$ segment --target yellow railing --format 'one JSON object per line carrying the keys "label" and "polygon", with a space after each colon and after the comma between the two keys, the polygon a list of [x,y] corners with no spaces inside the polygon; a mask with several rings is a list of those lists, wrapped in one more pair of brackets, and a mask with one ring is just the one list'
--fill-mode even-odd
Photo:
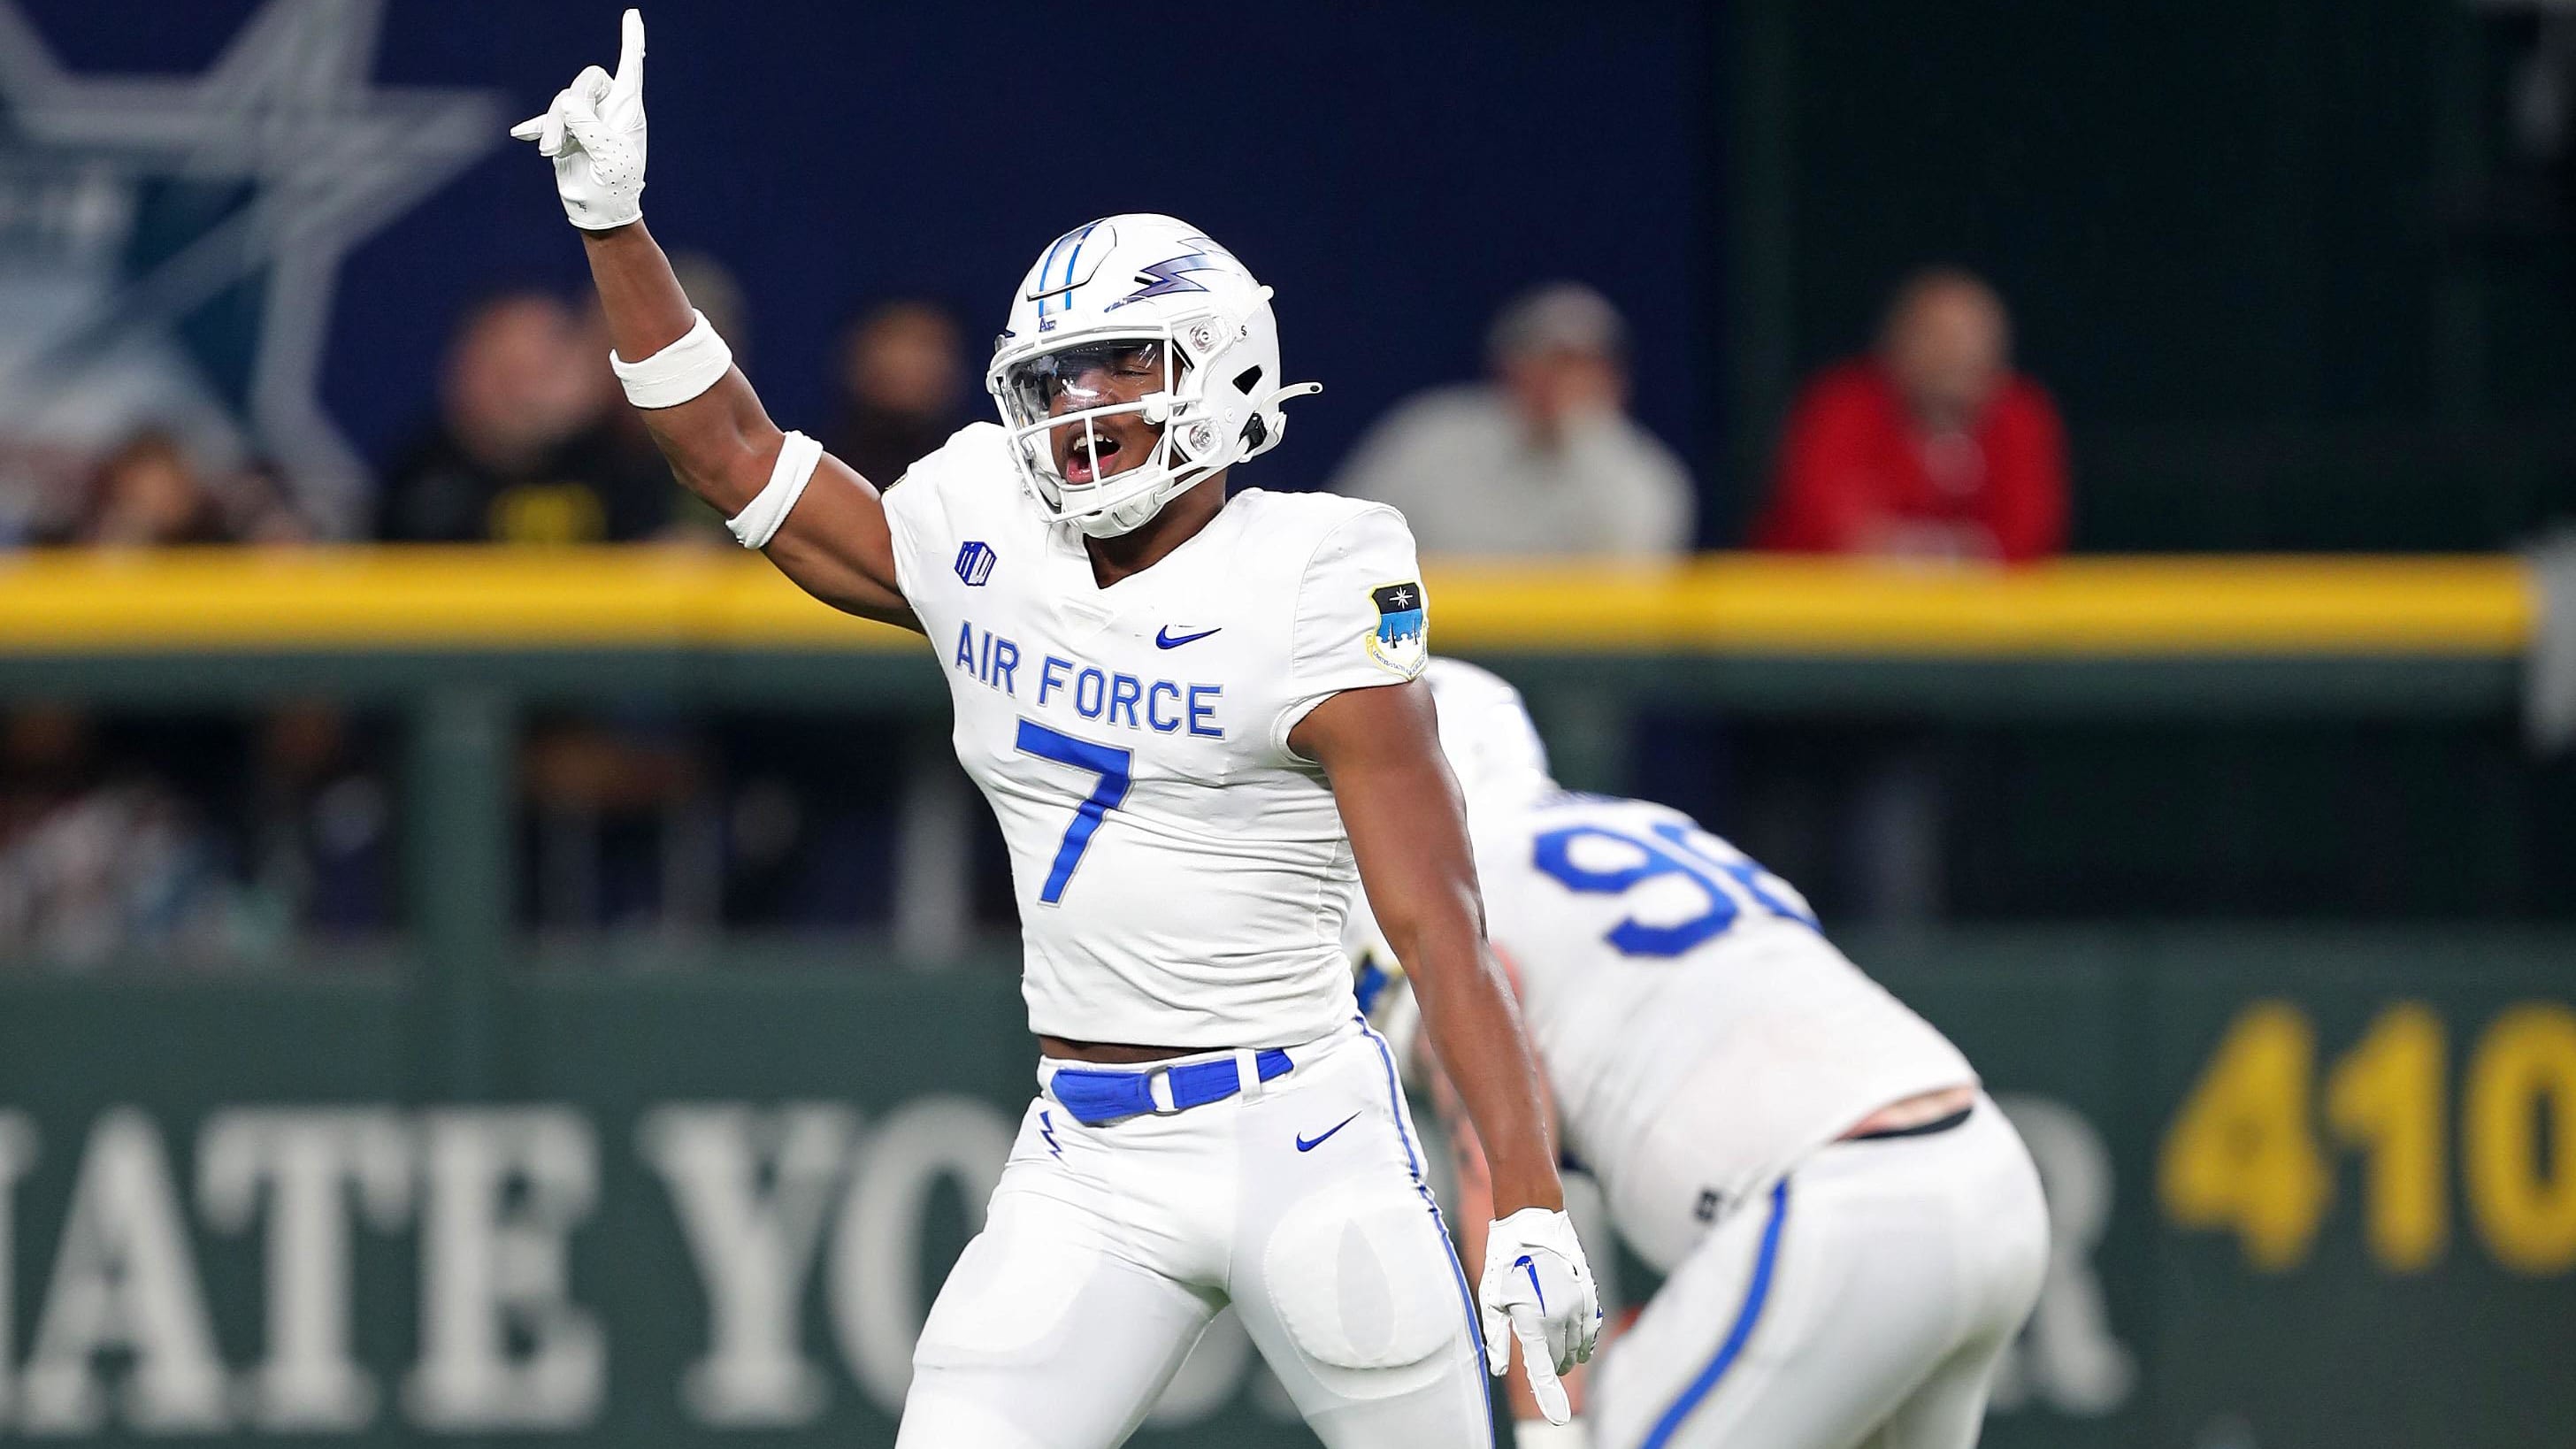
{"label": "yellow railing", "polygon": [[[2521,650],[2536,612],[2528,572],[2512,557],[2184,557],[2079,559],[2019,570],[1942,570],[1724,554],[1669,568],[1450,561],[1429,566],[1435,640],[1442,648],[1590,653],[1831,654],[1961,657],[2337,655],[2494,656]],[[808,648],[875,652],[913,647],[902,632],[845,618],[805,598],[762,561],[727,551],[674,549],[575,550],[409,548],[302,551],[177,551],[146,555],[23,555],[0,565],[0,654],[396,649]]]}

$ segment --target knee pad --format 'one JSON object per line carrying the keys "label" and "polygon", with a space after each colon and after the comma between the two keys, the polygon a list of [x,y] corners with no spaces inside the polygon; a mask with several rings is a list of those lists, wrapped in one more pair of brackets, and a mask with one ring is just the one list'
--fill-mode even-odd
{"label": "knee pad", "polygon": [[1447,1239],[1421,1198],[1354,1184],[1322,1190],[1290,1210],[1271,1236],[1261,1259],[1268,1300],[1298,1349],[1315,1361],[1346,1369],[1383,1369],[1413,1364],[1431,1356],[1464,1330],[1465,1312]]}

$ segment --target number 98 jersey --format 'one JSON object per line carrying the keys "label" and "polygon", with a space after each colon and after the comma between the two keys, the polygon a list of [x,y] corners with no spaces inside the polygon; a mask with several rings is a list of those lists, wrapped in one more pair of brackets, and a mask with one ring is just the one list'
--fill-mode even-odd
{"label": "number 98 jersey", "polygon": [[1427,617],[1411,533],[1394,509],[1331,496],[1240,492],[1203,530],[1153,566],[1101,588],[1079,535],[1038,516],[994,424],[971,424],[884,494],[900,585],[949,676],[957,757],[992,805],[1008,847],[1025,948],[1024,990],[1033,1032],[1076,1040],[1203,1049],[1292,1045],[1328,1034],[1351,1014],[1349,978],[1338,940],[1358,882],[1347,837],[1322,769],[1289,750],[1287,735],[1317,703],[1346,689],[1404,683],[1423,669]]}
{"label": "number 98 jersey", "polygon": [[1569,1145],[1602,1180],[1621,1228],[1647,1261],[1671,1272],[1708,1221],[1877,1109],[1917,1094],[1977,1081],[1973,1068],[1949,1041],[1826,942],[1800,893],[1680,812],[1647,802],[1556,792],[1522,808],[1469,807],[1491,938],[1513,964],[1525,1019],[1562,1111]]}

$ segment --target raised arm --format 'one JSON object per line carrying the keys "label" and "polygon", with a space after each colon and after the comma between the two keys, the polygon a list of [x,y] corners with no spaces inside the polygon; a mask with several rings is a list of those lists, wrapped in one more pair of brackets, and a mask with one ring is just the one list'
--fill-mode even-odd
{"label": "raised arm", "polygon": [[566,213],[580,231],[627,392],[682,484],[736,523],[736,530],[804,589],[837,609],[907,627],[918,627],[898,588],[891,533],[877,489],[844,464],[808,445],[792,449],[719,339],[701,325],[666,258],[640,219],[647,139],[642,98],[644,35],[639,11],[627,10],[617,75],[587,67],[544,114],[513,129],[553,162]]}
{"label": "raised arm", "polygon": [[[824,602],[853,614],[907,627],[918,627],[896,584],[891,534],[877,488],[836,458],[823,453],[806,488],[762,551],[795,582]],[[771,482],[786,441],[739,367],[730,367],[708,391],[674,406],[641,409],[641,418],[682,483],[730,519],[744,512]],[[664,254],[640,220],[607,230],[581,233],[618,357],[652,358],[690,331],[696,318]]]}
{"label": "raised arm", "polygon": [[1504,975],[1484,940],[1483,912],[1461,798],[1439,744],[1430,688],[1418,679],[1401,684],[1346,690],[1315,706],[1289,735],[1290,748],[1326,769],[1372,910],[1414,989],[1430,1045],[1482,1140],[1489,1164],[1493,1215],[1480,1290],[1494,1372],[1503,1372],[1514,1336],[1523,1343],[1531,1386],[1551,1421],[1565,1423],[1569,1409],[1555,1375],[1590,1355],[1600,1320],[1587,1264],[1566,1220],[1543,1084]]}

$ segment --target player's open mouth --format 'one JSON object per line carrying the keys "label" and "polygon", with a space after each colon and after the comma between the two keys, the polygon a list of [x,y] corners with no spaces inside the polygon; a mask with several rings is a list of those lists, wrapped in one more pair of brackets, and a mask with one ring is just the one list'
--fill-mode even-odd
{"label": "player's open mouth", "polygon": [[1116,437],[1095,430],[1089,446],[1079,438],[1075,440],[1062,467],[1062,475],[1068,484],[1089,484],[1116,470],[1109,461],[1121,451],[1121,445]]}

